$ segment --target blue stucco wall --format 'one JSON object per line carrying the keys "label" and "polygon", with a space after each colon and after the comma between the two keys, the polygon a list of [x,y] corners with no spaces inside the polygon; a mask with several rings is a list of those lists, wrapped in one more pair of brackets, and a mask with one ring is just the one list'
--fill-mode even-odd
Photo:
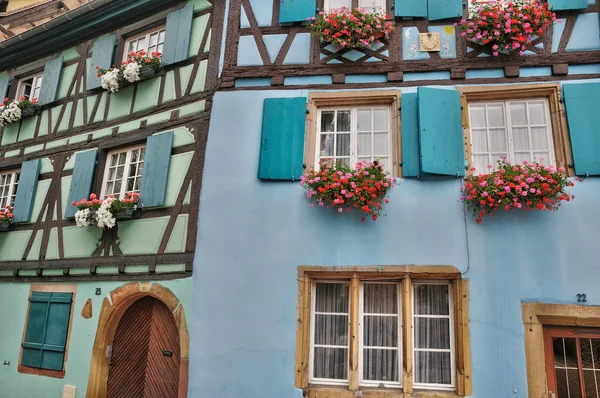
{"label": "blue stucco wall", "polygon": [[577,293],[587,293],[589,305],[600,305],[600,295],[596,292],[600,247],[597,243],[600,212],[597,208],[600,180],[590,178],[572,188],[577,198],[556,212],[514,212],[491,217],[478,226],[470,214],[465,214],[459,199],[460,180],[451,178],[432,180],[405,179],[392,191],[386,217],[374,222],[363,222],[349,214],[339,214],[319,208],[310,209],[297,182],[260,182],[256,177],[260,141],[263,100],[268,97],[308,96],[308,91],[281,91],[217,92],[214,102],[204,171],[195,270],[194,316],[191,326],[190,397],[249,398],[281,398],[302,396],[294,387],[294,361],[296,337],[297,266],[302,265],[389,265],[393,264],[454,265],[470,280],[470,318],[474,397],[527,397],[524,340],[520,305],[522,301],[540,301],[554,303],[575,303]]}

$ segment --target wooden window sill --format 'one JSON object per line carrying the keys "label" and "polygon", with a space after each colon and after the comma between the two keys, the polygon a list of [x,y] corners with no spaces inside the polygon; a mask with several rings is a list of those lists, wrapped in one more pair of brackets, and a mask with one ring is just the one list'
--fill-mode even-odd
{"label": "wooden window sill", "polygon": [[18,364],[18,372],[24,374],[29,374],[54,378],[63,379],[65,376],[65,370],[60,371],[44,369],[36,368],[25,366]]}
{"label": "wooden window sill", "polygon": [[368,398],[462,398],[464,397],[453,392],[435,391],[415,391],[410,393],[406,392],[406,393],[398,389],[382,389],[364,388],[357,391],[350,391],[345,387],[330,387],[314,386],[304,390],[303,397],[314,398],[356,398],[358,392],[363,393],[357,397]]}

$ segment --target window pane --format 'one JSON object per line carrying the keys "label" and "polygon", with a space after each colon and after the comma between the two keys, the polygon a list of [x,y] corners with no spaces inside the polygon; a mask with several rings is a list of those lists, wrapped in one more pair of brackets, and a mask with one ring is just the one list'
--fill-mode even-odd
{"label": "window pane", "polygon": [[388,131],[389,127],[388,113],[387,109],[379,109],[373,111],[374,129],[374,131]]}
{"label": "window pane", "polygon": [[120,193],[122,184],[122,180],[119,180],[114,183],[114,188],[113,193],[118,195]]}
{"label": "window pane", "polygon": [[137,162],[137,158],[139,153],[139,150],[133,150],[131,154],[131,162],[133,163]]}
{"label": "window pane", "polygon": [[530,152],[515,152],[514,157],[514,163],[521,163],[524,161],[530,161]]}
{"label": "window pane", "polygon": [[350,132],[350,128],[351,112],[349,111],[338,111],[337,114],[337,132]]}
{"label": "window pane", "polygon": [[398,314],[398,284],[366,283],[364,286],[364,313]]}
{"label": "window pane", "polygon": [[357,136],[358,142],[357,146],[358,156],[369,155],[373,154],[372,153],[371,146],[371,133],[358,133]]}
{"label": "window pane", "polygon": [[369,132],[372,130],[371,121],[371,111],[369,110],[358,110],[357,112],[358,128],[357,126],[358,131]]}
{"label": "window pane", "polygon": [[399,367],[398,350],[389,350],[363,349],[363,376],[364,380],[377,381],[388,381],[399,382]]}
{"label": "window pane", "polygon": [[567,369],[567,373],[569,388],[570,398],[582,398],[579,370],[577,369]]}
{"label": "window pane", "polygon": [[414,286],[414,295],[415,305],[414,303],[415,314],[420,315],[449,315],[449,286],[441,284],[437,285],[433,284],[418,284]]}
{"label": "window pane", "polygon": [[586,398],[597,398],[598,396],[597,388],[597,384],[596,377],[599,375],[593,370],[583,370],[584,380],[584,384],[585,388]]}
{"label": "window pane", "polygon": [[556,390],[557,398],[569,398],[567,380],[567,373],[565,369],[556,369],[555,373],[557,392]]}
{"label": "window pane", "polygon": [[329,8],[330,10],[334,9],[338,9],[343,7],[350,8],[352,7],[352,1],[350,0],[329,0]]}
{"label": "window pane", "polygon": [[514,149],[518,151],[521,150],[530,150],[529,143],[529,133],[527,127],[521,128],[516,128],[516,127],[512,129],[513,133],[513,141]]}
{"label": "window pane", "polygon": [[478,128],[487,127],[485,113],[485,107],[482,105],[473,105],[469,107],[470,122],[471,128]]}
{"label": "window pane", "polygon": [[124,152],[117,155],[119,156],[118,160],[118,164],[120,165],[124,165],[126,161],[126,152]]}
{"label": "window pane", "polygon": [[348,340],[349,316],[345,315],[329,315],[315,314],[315,338],[314,340],[315,344],[319,345],[348,346]]}
{"label": "window pane", "polygon": [[546,127],[531,127],[531,134],[532,150],[549,150],[547,130]]}
{"label": "window pane", "polygon": [[159,43],[164,43],[165,34],[165,30],[161,30],[159,33]]}
{"label": "window pane", "polygon": [[531,160],[536,161],[542,163],[546,165],[554,163],[550,160],[550,156],[548,152],[535,152],[533,155],[533,159]]}
{"label": "window pane", "polygon": [[546,125],[545,114],[546,116],[545,109],[545,103],[541,102],[529,102],[528,106],[530,123],[532,125]]}
{"label": "window pane", "polygon": [[334,130],[334,120],[335,112],[333,111],[323,111],[321,114],[321,132],[333,132]]}
{"label": "window pane", "polygon": [[566,362],[566,366],[569,367],[577,368],[578,366],[577,354],[576,339],[574,338],[564,338],[563,341],[565,356]]}
{"label": "window pane", "polygon": [[110,166],[116,166],[118,157],[118,154],[113,154],[111,157]]}
{"label": "window pane", "polygon": [[348,349],[344,348],[315,347],[314,354],[314,377],[328,379],[340,379],[342,380],[347,379],[348,363]]}
{"label": "window pane", "polygon": [[116,179],[123,179],[124,173],[124,166],[118,166],[117,168]]}
{"label": "window pane", "polygon": [[374,143],[374,155],[384,155],[388,153],[388,136],[387,132],[385,133],[374,133],[373,141]]}
{"label": "window pane", "polygon": [[526,108],[524,102],[512,102],[510,105],[512,126],[528,126]]}
{"label": "window pane", "polygon": [[359,7],[364,8],[365,8],[370,11],[373,9],[375,9],[379,11],[383,11],[384,7],[384,0],[359,0]]}
{"label": "window pane", "polygon": [[487,133],[487,129],[472,129],[471,134],[472,148],[473,152],[488,152]]}
{"label": "window pane", "polygon": [[370,347],[398,347],[398,316],[364,316],[363,326],[364,328],[364,332],[363,345]]}
{"label": "window pane", "polygon": [[316,283],[316,295],[315,310],[316,312],[339,313],[348,313],[349,309],[349,283]]}
{"label": "window pane", "polygon": [[158,33],[155,33],[150,35],[149,46],[155,46],[157,44],[158,40]]}
{"label": "window pane", "polygon": [[333,156],[334,152],[334,141],[333,139],[334,135],[332,134],[323,134],[322,136],[321,134],[320,151],[320,156]]}
{"label": "window pane", "polygon": [[507,148],[506,139],[506,134],[505,129],[489,129],[489,152],[506,152]]}
{"label": "window pane", "polygon": [[109,167],[108,180],[114,180],[116,169],[115,167],[111,167],[110,169]]}
{"label": "window pane", "polygon": [[350,134],[337,134],[336,155],[337,156],[349,156],[350,154]]}
{"label": "window pane", "polygon": [[504,104],[491,104],[487,106],[488,116],[488,127],[504,127],[505,125],[504,108]]}
{"label": "window pane", "polygon": [[127,181],[126,188],[126,192],[130,192],[134,190],[134,179],[132,178],[128,178]]}
{"label": "window pane", "polygon": [[448,318],[415,318],[415,341],[414,343],[416,348],[441,349],[450,349],[450,326]]}
{"label": "window pane", "polygon": [[416,383],[429,384],[451,384],[451,358],[449,352],[432,352],[416,351],[414,359],[415,361],[415,379]]}

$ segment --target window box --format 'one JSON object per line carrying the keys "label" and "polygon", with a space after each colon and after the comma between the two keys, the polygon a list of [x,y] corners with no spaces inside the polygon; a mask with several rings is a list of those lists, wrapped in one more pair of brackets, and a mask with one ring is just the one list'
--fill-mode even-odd
{"label": "window box", "polygon": [[152,52],[149,56],[144,50],[136,52],[130,52],[128,61],[122,63],[121,68],[111,68],[107,70],[97,67],[98,71],[98,75],[101,79],[101,85],[103,89],[113,92],[115,92],[124,87],[155,77],[157,72],[162,69],[161,56],[161,52]]}
{"label": "window box", "polygon": [[0,232],[7,232],[9,229],[11,224],[10,223],[0,222]]}
{"label": "window box", "polygon": [[136,219],[141,217],[141,213],[142,209],[140,208],[136,209],[132,208],[124,208],[117,211],[113,214],[114,217],[117,221],[124,220]]}

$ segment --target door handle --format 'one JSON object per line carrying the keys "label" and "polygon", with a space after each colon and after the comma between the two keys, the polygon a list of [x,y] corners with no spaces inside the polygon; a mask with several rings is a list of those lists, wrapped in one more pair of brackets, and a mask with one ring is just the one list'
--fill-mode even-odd
{"label": "door handle", "polygon": [[173,351],[167,350],[162,350],[162,355],[166,357],[170,357],[173,356]]}

